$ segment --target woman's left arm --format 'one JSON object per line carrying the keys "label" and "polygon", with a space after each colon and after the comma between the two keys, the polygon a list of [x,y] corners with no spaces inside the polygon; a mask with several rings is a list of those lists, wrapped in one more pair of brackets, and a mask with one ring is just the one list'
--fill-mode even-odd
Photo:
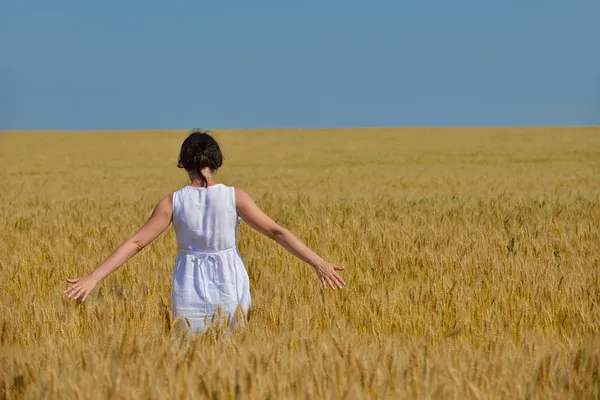
{"label": "woman's left arm", "polygon": [[146,246],[162,234],[170,225],[172,218],[172,193],[164,198],[158,203],[149,219],[136,233],[124,242],[103,262],[93,271],[86,276],[67,280],[70,286],[63,292],[70,298],[77,299],[81,297],[84,302],[89,294],[100,281],[117,269]]}

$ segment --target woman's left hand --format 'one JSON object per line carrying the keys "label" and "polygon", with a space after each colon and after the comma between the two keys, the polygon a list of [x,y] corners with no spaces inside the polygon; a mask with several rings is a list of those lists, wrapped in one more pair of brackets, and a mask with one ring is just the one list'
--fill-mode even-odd
{"label": "woman's left hand", "polygon": [[63,292],[70,298],[74,298],[76,300],[82,296],[82,301],[85,301],[89,294],[95,287],[99,281],[99,280],[95,278],[90,275],[86,275],[88,276],[77,278],[71,279],[67,279],[68,284],[69,282],[70,287]]}

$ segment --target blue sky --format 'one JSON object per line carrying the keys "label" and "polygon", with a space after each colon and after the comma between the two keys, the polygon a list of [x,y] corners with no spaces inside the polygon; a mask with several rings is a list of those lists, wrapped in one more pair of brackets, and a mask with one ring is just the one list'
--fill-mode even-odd
{"label": "blue sky", "polygon": [[468,126],[557,125],[600,125],[600,0],[407,1],[265,1],[131,1],[3,0],[0,4],[0,129],[156,129],[200,127],[212,129],[258,127]]}

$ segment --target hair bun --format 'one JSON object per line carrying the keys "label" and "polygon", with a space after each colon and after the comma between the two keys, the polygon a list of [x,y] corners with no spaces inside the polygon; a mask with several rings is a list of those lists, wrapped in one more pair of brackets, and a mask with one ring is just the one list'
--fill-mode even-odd
{"label": "hair bun", "polygon": [[207,167],[214,171],[222,166],[222,154],[219,146],[215,139],[205,131],[197,128],[194,128],[189,131],[189,135],[184,141],[181,147],[179,158],[177,166],[188,171],[194,171],[199,173],[206,184],[206,180],[200,171]]}
{"label": "hair bun", "polygon": [[205,152],[207,148],[208,147],[206,142],[195,142],[193,145],[193,151],[197,154],[201,154]]}

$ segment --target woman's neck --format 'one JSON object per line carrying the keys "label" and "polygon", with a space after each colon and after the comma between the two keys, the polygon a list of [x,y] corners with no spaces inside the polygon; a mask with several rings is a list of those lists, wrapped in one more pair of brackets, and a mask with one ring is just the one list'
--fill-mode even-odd
{"label": "woman's neck", "polygon": [[[200,176],[198,172],[190,172],[189,174],[190,182],[190,186],[200,187],[204,186],[204,182]],[[200,171],[206,180],[207,186],[213,186],[216,184],[214,178],[214,174],[208,167]]]}
{"label": "woman's neck", "polygon": [[[196,187],[205,187],[204,182],[198,179],[199,180],[193,180],[191,181],[189,186]],[[209,187],[217,184],[214,182],[214,180],[207,179],[207,185],[205,185]]]}

